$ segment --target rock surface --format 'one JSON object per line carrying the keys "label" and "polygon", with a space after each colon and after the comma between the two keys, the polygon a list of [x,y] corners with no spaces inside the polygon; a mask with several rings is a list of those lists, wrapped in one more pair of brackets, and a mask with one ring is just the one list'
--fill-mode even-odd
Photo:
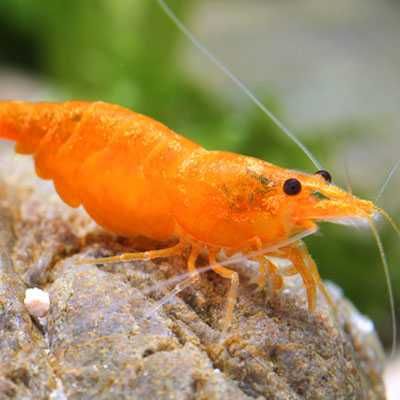
{"label": "rock surface", "polygon": [[[274,399],[385,399],[381,374],[383,361],[382,351],[371,328],[363,329],[358,321],[363,318],[334,290],[340,312],[338,323],[320,299],[318,310],[312,314],[307,311],[303,290],[295,278],[279,296],[272,297],[265,291],[258,290],[243,276],[233,324],[228,334],[222,335],[217,326],[223,315],[227,283],[211,272],[203,274],[200,281],[188,287],[157,310],[157,302],[169,293],[171,286],[148,292],[149,288],[185,270],[185,257],[104,266],[79,264],[79,258],[113,254],[134,249],[154,248],[157,244],[142,239],[126,240],[107,234],[96,228],[81,210],[72,210],[60,202],[49,185],[34,178],[32,166],[26,158],[14,157],[9,148],[0,147],[1,172],[0,197],[0,399]],[[39,287],[49,292],[51,304],[47,318],[31,318],[22,304],[26,287]]]}

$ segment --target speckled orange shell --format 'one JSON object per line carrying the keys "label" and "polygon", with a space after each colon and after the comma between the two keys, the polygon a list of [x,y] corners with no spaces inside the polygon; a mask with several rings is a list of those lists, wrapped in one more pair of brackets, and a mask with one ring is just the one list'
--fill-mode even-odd
{"label": "speckled orange shell", "polygon": [[16,152],[33,155],[37,174],[44,179],[52,179],[59,195],[66,203],[73,207],[83,206],[96,222],[113,232],[129,236],[140,234],[159,239],[166,239],[175,235],[175,224],[166,190],[169,175],[180,161],[185,158],[199,146],[172,131],[157,121],[115,105],[98,102],[91,103],[74,101],[61,104],[51,103],[0,102],[0,137],[16,141]]}

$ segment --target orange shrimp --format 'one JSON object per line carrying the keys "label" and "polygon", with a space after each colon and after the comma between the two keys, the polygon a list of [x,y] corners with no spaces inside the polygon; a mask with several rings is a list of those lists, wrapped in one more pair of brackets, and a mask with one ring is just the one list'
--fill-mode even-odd
{"label": "orange shrimp", "polygon": [[[256,97],[246,84],[239,79],[225,64],[208,49],[203,44],[177,16],[165,0],[156,0],[162,10],[175,26],[191,43],[195,47],[201,52],[228,78],[254,103],[288,138],[298,146],[325,178],[330,182],[330,175],[323,171],[319,162],[303,143]],[[367,220],[376,242],[381,259],[385,275],[388,292],[392,322],[392,356],[394,355],[396,348],[397,327],[396,322],[394,299],[388,265],[382,242],[370,215]],[[321,289],[327,301],[335,308],[325,287],[321,284],[316,266],[304,247],[302,248],[303,257],[297,258],[297,261],[304,263],[305,259],[309,268],[313,271],[314,279],[314,283],[307,279],[303,272],[303,279],[306,285],[308,297],[308,302],[310,310],[314,307],[315,287],[316,281]],[[282,286],[282,280],[280,276],[276,274],[277,268],[273,266],[270,261],[269,266],[273,288],[278,289]],[[376,198],[375,203],[384,191],[395,172],[400,168],[400,159],[390,171]],[[376,208],[375,214],[379,213],[383,215],[400,237],[400,229],[390,216],[384,210]],[[265,258],[259,258],[260,264],[260,274],[259,283],[261,287],[265,281],[266,270],[265,263]],[[298,242],[300,246],[304,245],[300,241],[302,234],[287,241],[285,244]],[[329,203],[324,203],[326,206],[326,216],[328,216],[330,210]],[[263,252],[270,251],[276,249],[276,245],[266,249],[264,247]],[[298,268],[294,267],[288,271],[288,274],[296,273]],[[303,237],[311,232],[304,231]],[[370,211],[372,210],[372,204],[370,204]],[[351,222],[354,215],[349,218]],[[359,217],[358,212],[354,216]],[[337,207],[339,204],[332,204]],[[354,205],[356,210],[358,205]],[[227,316],[230,310],[228,309]]]}
{"label": "orange shrimp", "polygon": [[361,219],[369,222],[374,230],[372,220],[377,212],[382,212],[372,202],[360,199],[332,184],[329,172],[319,171],[313,175],[281,168],[264,161],[229,152],[209,151],[170,130],[159,122],[116,105],[98,102],[37,103],[8,101],[0,102],[0,137],[16,141],[16,152],[33,155],[37,174],[44,179],[52,179],[61,198],[72,207],[83,206],[96,222],[110,231],[126,236],[142,235],[159,240],[175,240],[177,244],[169,248],[91,260],[96,263],[158,258],[182,253],[183,248],[190,248],[188,271],[195,271],[197,256],[207,250],[212,270],[231,281],[223,330],[229,326],[236,301],[239,278],[236,272],[218,263],[218,252],[222,249],[231,252],[241,250],[260,262],[260,286],[264,285],[268,274],[276,291],[284,284],[277,268],[272,262],[251,251],[263,249],[270,255],[278,255],[293,262],[288,274],[299,273],[304,281],[309,309],[314,310],[316,303],[316,292],[319,287],[330,302],[329,295],[321,281],[316,265],[299,239],[316,231],[318,221],[333,221]]}

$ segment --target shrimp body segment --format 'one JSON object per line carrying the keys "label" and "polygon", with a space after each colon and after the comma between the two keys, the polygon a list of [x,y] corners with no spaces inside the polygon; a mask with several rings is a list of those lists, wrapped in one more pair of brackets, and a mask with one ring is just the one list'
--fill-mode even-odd
{"label": "shrimp body segment", "polygon": [[[274,247],[303,232],[315,231],[317,221],[326,220],[335,222],[350,218],[371,219],[377,210],[373,203],[357,198],[325,180],[321,174],[312,175],[282,168],[258,159],[228,152],[210,151],[175,133],[159,122],[116,105],[99,102],[34,103],[9,101],[0,103],[0,137],[16,141],[16,151],[34,156],[37,174],[44,179],[52,179],[61,198],[72,207],[83,206],[98,224],[111,231],[126,236],[142,235],[161,240],[177,239],[192,248],[189,268],[194,269],[196,256],[202,248],[208,250],[217,273],[231,280],[233,285],[237,286],[238,276],[216,263],[215,256],[220,249],[246,252],[256,249]],[[321,284],[316,268],[304,247],[296,243],[282,250],[293,263],[294,268],[302,275],[307,290],[309,307],[314,308],[315,291]],[[178,246],[172,250],[148,252],[146,257],[155,258],[183,250]]]}
{"label": "shrimp body segment", "polygon": [[52,179],[59,195],[66,203],[73,207],[83,206],[96,222],[109,230],[122,235],[129,236],[140,234],[157,239],[169,239],[175,235],[175,224],[166,188],[173,184],[170,178],[174,176],[178,164],[200,146],[176,134],[161,124],[145,116],[131,112],[121,107],[102,103],[69,102],[64,104],[11,102],[0,104],[0,136],[17,141],[16,152],[33,155],[37,174],[44,179]]}

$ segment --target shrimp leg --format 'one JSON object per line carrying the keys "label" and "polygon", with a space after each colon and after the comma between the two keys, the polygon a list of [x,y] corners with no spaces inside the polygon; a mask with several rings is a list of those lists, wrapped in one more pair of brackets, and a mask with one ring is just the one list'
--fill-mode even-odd
{"label": "shrimp leg", "polygon": [[109,263],[124,262],[138,260],[150,260],[152,259],[168,257],[181,254],[184,246],[180,241],[176,245],[163,249],[146,251],[142,252],[126,253],[119,255],[107,257],[103,257],[90,259],[83,259],[79,261],[79,264],[100,264]]}
{"label": "shrimp leg", "polygon": [[326,301],[333,310],[336,311],[336,306],[331,296],[322,281],[318,272],[315,262],[311,257],[306,247],[303,243],[298,243],[280,250],[282,251],[281,256],[292,262],[293,266],[284,272],[284,275],[289,276],[299,273],[303,280],[307,293],[308,307],[310,311],[314,311],[316,306],[316,289],[319,288],[324,296]]}
{"label": "shrimp leg", "polygon": [[304,244],[302,244],[301,249],[305,258],[305,260],[310,269],[316,283],[317,283],[318,287],[321,291],[326,301],[335,313],[336,313],[337,309],[336,305],[331,296],[329,292],[323,282],[318,271],[318,269],[315,262],[312,258]]}
{"label": "shrimp leg", "polygon": [[280,275],[278,266],[270,260],[268,260],[268,270],[272,280],[272,287],[275,292],[280,290],[281,289],[282,289],[284,283],[283,280],[282,276]]}
{"label": "shrimp leg", "polygon": [[223,278],[230,279],[231,285],[228,293],[228,297],[226,303],[225,315],[221,325],[222,329],[222,332],[225,332],[229,327],[232,321],[234,308],[236,304],[237,300],[237,295],[239,283],[239,278],[238,273],[223,266],[219,264],[216,260],[216,252],[211,250],[209,252],[209,261],[211,265],[212,270]]}
{"label": "shrimp leg", "polygon": [[314,276],[311,272],[306,263],[305,258],[305,250],[301,248],[296,244],[294,245],[280,249],[280,256],[287,259],[293,263],[293,269],[292,269],[284,275],[293,275],[295,271],[301,275],[306,290],[308,307],[309,311],[314,311],[316,306],[316,291],[318,283],[316,281]]}
{"label": "shrimp leg", "polygon": [[279,271],[279,268],[270,260],[265,258],[265,256],[259,256],[253,260],[257,261],[259,264],[259,270],[257,282],[259,288],[265,287],[267,279],[267,276],[269,276],[271,280],[272,288],[273,292],[279,291],[283,286],[283,279]]}
{"label": "shrimp leg", "polygon": [[[192,245],[190,253],[188,260],[188,265],[187,263],[188,270],[190,273],[194,273],[196,270],[196,262],[200,252],[199,248],[196,248],[198,247]],[[198,279],[198,276],[195,278]]]}
{"label": "shrimp leg", "polygon": [[155,314],[163,305],[167,303],[181,292],[192,284],[198,279],[199,279],[199,275],[196,271],[196,263],[198,256],[200,252],[199,248],[195,246],[192,246],[188,260],[187,266],[190,273],[190,277],[177,284],[174,289],[165,296],[152,307],[149,311],[145,313],[145,318],[149,317]]}
{"label": "shrimp leg", "polygon": [[[268,259],[263,255],[257,256],[254,260],[259,263],[259,271],[257,283],[260,288],[266,287],[265,286],[268,274],[270,276],[272,283],[272,288],[273,292],[279,291],[283,286],[283,279],[279,273],[279,269],[272,261]],[[258,237],[254,237],[251,241],[254,245],[256,250],[262,250],[262,242]]]}

